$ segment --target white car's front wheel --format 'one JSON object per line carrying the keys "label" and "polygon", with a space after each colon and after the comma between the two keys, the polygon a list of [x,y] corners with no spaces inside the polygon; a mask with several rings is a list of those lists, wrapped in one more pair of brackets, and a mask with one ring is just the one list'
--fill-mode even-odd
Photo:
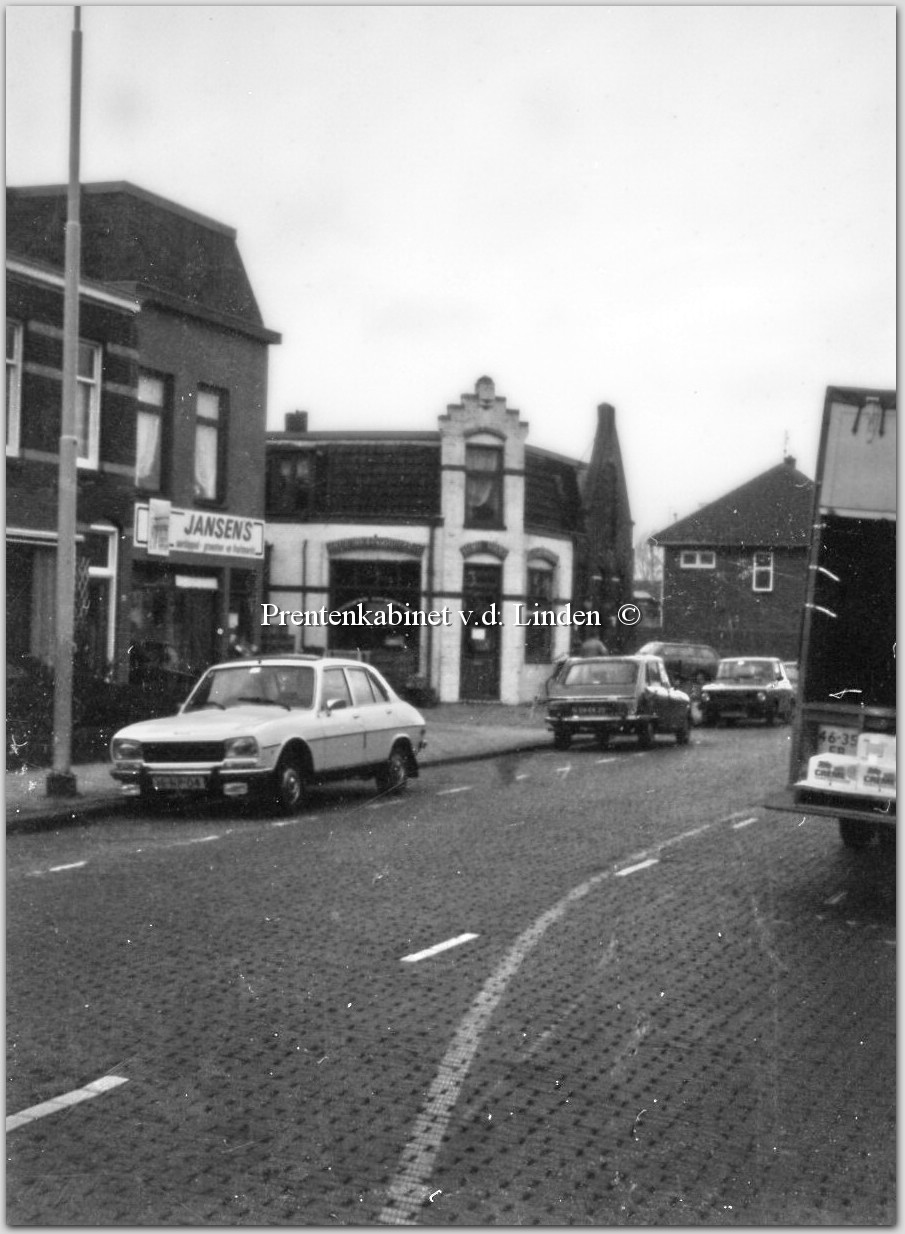
{"label": "white car's front wheel", "polygon": [[293,754],[284,754],[280,759],[274,774],[274,803],[279,812],[285,814],[294,814],[301,808],[305,794],[305,778],[303,766],[298,756]]}

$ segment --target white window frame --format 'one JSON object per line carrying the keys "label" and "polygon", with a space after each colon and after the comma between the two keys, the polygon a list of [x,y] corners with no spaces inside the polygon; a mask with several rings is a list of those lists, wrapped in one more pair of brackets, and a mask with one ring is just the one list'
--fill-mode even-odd
{"label": "white window frame", "polygon": [[716,554],[714,550],[681,550],[679,557],[679,566],[683,569],[716,569]]}
{"label": "white window frame", "polygon": [[23,327],[19,321],[7,320],[7,330],[12,329],[12,356],[8,350],[6,361],[6,387],[7,395],[6,418],[6,457],[18,457],[20,450],[20,418],[22,375]]}
{"label": "white window frame", "polygon": [[[100,411],[101,398],[102,350],[101,345],[79,338],[77,366],[77,398],[80,399],[83,390],[87,390],[88,407],[87,442],[87,454],[77,453],[77,466],[97,470],[99,465]],[[81,370],[82,348],[87,349],[92,358],[91,375],[82,375]],[[82,443],[79,439],[79,450]],[[78,421],[74,428],[78,429]]]}
{"label": "white window frame", "polygon": [[105,632],[106,652],[106,660],[109,665],[113,663],[115,654],[117,575],[118,571],[119,545],[117,529],[105,523],[90,524],[90,531],[93,535],[105,537],[107,544],[107,562],[105,566],[88,565],[88,579],[105,583],[108,591],[107,604],[107,628]]}
{"label": "white window frame", "polygon": [[[773,592],[774,578],[774,552],[765,550],[754,552],[752,559],[752,591],[759,593]],[[765,573],[767,577],[766,583],[759,582],[759,576],[763,576]]]}

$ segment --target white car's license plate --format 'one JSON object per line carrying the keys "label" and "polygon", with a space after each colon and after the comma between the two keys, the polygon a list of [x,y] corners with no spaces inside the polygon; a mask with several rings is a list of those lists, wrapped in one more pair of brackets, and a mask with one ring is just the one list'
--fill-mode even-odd
{"label": "white car's license plate", "polygon": [[819,725],[818,730],[817,753],[830,753],[844,755],[855,755],[859,734],[859,729],[829,725]]}
{"label": "white car's license plate", "polygon": [[193,775],[185,774],[176,774],[172,775],[152,775],[152,782],[155,789],[166,791],[204,790],[207,786],[207,777],[200,774]]}

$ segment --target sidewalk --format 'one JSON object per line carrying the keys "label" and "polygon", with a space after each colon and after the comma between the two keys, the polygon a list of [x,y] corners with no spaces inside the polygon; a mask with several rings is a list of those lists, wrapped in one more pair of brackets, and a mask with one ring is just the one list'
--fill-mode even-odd
{"label": "sidewalk", "polygon": [[[482,758],[490,758],[506,753],[546,746],[551,739],[543,723],[544,709],[538,705],[525,704],[510,706],[497,703],[442,704],[423,710],[427,726],[427,746],[418,758],[421,768]],[[49,769],[45,767],[8,771],[5,780],[5,813],[7,834],[72,825],[122,809],[128,799],[122,797],[118,783],[111,778],[109,761],[73,765],[78,794],[72,798],[47,797],[45,784]]]}

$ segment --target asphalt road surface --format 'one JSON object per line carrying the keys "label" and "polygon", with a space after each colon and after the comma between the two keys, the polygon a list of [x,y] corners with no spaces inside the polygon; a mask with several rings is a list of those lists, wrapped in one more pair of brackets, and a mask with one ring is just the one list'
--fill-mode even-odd
{"label": "asphalt road surface", "polygon": [[427,770],[402,798],[379,798],[368,784],[322,789],[295,820],[202,806],[151,816],[124,804],[122,816],[67,831],[11,836],[7,843],[7,1221],[13,1225],[869,1225],[895,1222],[895,849],[845,850],[831,821],[770,813],[758,804],[785,780],[789,731],[754,728],[694,731],[686,748],[665,739],[645,753],[628,741],[603,752],[591,744]]}

